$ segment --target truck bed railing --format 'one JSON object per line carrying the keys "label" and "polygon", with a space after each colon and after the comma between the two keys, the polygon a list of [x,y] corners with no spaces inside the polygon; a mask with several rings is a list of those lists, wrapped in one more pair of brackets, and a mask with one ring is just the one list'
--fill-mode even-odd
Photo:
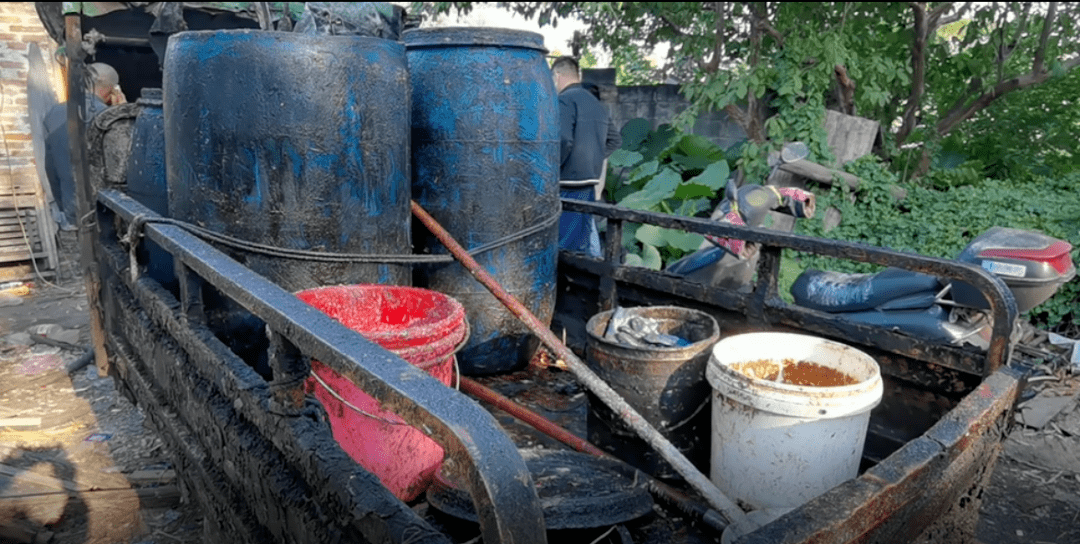
{"label": "truck bed railing", "polygon": [[[607,231],[602,260],[563,251],[563,262],[600,276],[600,308],[609,309],[618,301],[617,284],[624,283],[660,290],[741,313],[761,324],[782,324],[879,348],[887,351],[985,378],[1009,361],[1011,335],[1018,308],[1011,292],[1001,279],[975,265],[849,242],[824,239],[766,229],[715,222],[707,219],[684,217],[638,210],[602,203],[562,199],[563,210],[592,214],[607,219]],[[976,287],[989,302],[993,325],[989,348],[985,351],[931,343],[887,329],[852,323],[839,316],[786,303],[779,297],[778,286],[781,249],[905,269],[940,277],[960,280]],[[641,223],[690,232],[744,240],[762,246],[756,281],[750,293],[713,288],[672,275],[622,264],[622,229],[625,222]]]}
{"label": "truck bed railing", "polygon": [[[372,343],[178,226],[152,222],[157,215],[120,191],[99,190],[97,214],[103,258],[102,281],[123,284],[156,326],[166,331],[196,368],[157,368],[143,376],[122,376],[128,387],[146,387],[139,395],[161,395],[168,384],[147,384],[152,377],[171,376],[172,387],[215,388],[229,403],[211,408],[221,413],[235,411],[229,417],[252,429],[255,437],[237,438],[222,430],[194,429],[194,433],[222,434],[203,439],[207,455],[229,449],[231,439],[244,448],[263,447],[271,457],[261,469],[240,467],[224,477],[249,478],[261,470],[300,471],[294,482],[325,482],[325,489],[310,489],[321,496],[295,499],[325,502],[326,520],[273,519],[281,514],[250,506],[257,526],[270,527],[274,541],[309,541],[313,535],[296,535],[321,523],[332,526],[342,519],[362,520],[356,531],[366,540],[422,541],[446,539],[386,491],[389,500],[372,501],[372,488],[381,488],[375,478],[352,463],[332,441],[312,438],[327,435],[324,424],[311,417],[303,386],[314,358],[348,379],[412,425],[437,441],[446,451],[446,470],[468,484],[480,519],[481,531],[486,542],[544,543],[546,539],[542,514],[529,472],[515,445],[481,406],[383,348]],[[202,295],[206,283],[266,323],[270,338],[269,359],[273,379],[266,380],[208,331]],[[134,220],[139,231],[174,256],[179,284],[178,300],[153,280],[132,274],[133,259],[122,242]],[[288,492],[289,484],[275,484],[278,474],[266,474],[260,493]],[[152,346],[114,345],[114,349],[146,350],[139,359],[158,365]],[[125,304],[122,294],[105,296],[106,315],[110,305]],[[177,395],[181,403],[200,402],[195,390]],[[140,333],[130,326],[118,338],[137,338]],[[254,502],[260,497],[220,497],[221,505],[237,498]],[[130,312],[118,311],[110,323],[124,320]],[[175,411],[198,411],[203,407],[173,406]],[[193,381],[192,374],[202,375],[207,383]],[[167,337],[145,343],[169,343]],[[216,464],[231,466],[227,456]],[[332,505],[347,511],[335,514]]]}

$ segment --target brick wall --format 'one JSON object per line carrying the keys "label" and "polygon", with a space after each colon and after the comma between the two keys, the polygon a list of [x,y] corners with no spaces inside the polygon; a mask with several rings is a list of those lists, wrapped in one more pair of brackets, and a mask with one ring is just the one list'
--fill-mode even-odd
{"label": "brick wall", "polygon": [[2,139],[0,143],[0,195],[10,195],[13,185],[27,190],[38,183],[35,167],[27,98],[28,52],[30,43],[36,43],[40,48],[45,59],[55,68],[52,57],[57,47],[48,36],[36,13],[32,2],[9,2],[0,4],[0,92],[0,123]]}

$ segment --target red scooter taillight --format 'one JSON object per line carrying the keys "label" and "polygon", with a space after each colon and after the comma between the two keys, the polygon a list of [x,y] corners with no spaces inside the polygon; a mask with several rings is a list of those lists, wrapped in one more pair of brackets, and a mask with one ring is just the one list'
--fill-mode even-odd
{"label": "red scooter taillight", "polygon": [[1000,248],[983,250],[978,256],[986,258],[1000,258],[1039,262],[1043,262],[1054,268],[1060,275],[1067,275],[1074,267],[1070,254],[1073,246],[1065,241],[1059,240],[1042,249],[1004,249]]}

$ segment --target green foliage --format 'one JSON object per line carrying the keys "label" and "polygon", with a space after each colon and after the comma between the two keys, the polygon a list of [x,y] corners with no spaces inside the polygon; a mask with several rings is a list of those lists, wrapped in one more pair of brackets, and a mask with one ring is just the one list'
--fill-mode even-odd
{"label": "green foliage", "polygon": [[[623,146],[609,158],[609,170],[606,188],[608,199],[629,208],[686,216],[695,216],[712,209],[729,178],[730,168],[723,150],[707,139],[699,136],[683,134],[668,125],[662,125],[655,130],[650,130],[648,120],[634,119],[627,123],[622,130]],[[627,251],[626,263],[656,269],[698,248],[703,240],[703,236],[653,226],[632,224],[624,227],[623,244]]]}
{"label": "green foliage", "polygon": [[[864,158],[851,164],[849,170],[859,176],[863,183],[854,203],[849,192],[840,186],[818,196],[819,211],[835,206],[842,213],[842,223],[836,228],[826,233],[820,220],[804,220],[797,223],[797,233],[851,241],[943,258],[955,258],[971,239],[993,226],[1036,230],[1072,243],[1074,262],[1080,262],[1080,200],[1073,197],[1080,182],[1080,173],[1062,177],[1036,177],[1021,182],[990,179],[986,178],[941,190],[931,186],[907,184],[908,196],[902,203],[894,200],[887,188],[899,179],[875,158]],[[1074,281],[1066,285],[1051,299],[1031,312],[1029,318],[1040,324],[1055,326],[1063,320],[1080,318],[1076,300],[1080,300],[1080,282]],[[806,268],[830,269],[848,272],[871,272],[873,267],[860,263],[827,259],[819,256],[792,254],[785,262],[790,279]]]}
{"label": "green foliage", "polygon": [[1080,139],[1080,71],[1075,70],[1063,75],[1053,77],[1043,85],[1007,95],[998,101],[993,108],[988,108],[978,113],[967,123],[954,132],[944,143],[966,159],[977,159],[983,166],[982,176],[1000,179],[1014,179],[1067,174],[1080,169],[1080,155],[1074,151]]}

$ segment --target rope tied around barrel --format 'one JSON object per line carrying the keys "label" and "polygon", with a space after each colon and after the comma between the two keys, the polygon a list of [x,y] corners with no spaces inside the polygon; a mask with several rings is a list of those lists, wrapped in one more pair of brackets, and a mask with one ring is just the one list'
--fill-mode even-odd
{"label": "rope tied around barrel", "polygon": [[137,281],[139,276],[139,268],[137,263],[136,250],[138,246],[138,240],[144,236],[143,231],[148,218],[145,214],[137,214],[128,225],[125,235],[119,239],[120,246],[126,246],[129,258],[129,272],[133,283]]}
{"label": "rope tied around barrel", "polygon": [[[138,239],[143,236],[143,231],[147,223],[177,226],[204,240],[217,243],[231,248],[269,256],[297,260],[305,260],[317,262],[395,264],[447,264],[455,262],[453,255],[412,255],[339,253],[285,248],[249,241],[226,235],[186,222],[171,218],[159,217],[149,217],[144,214],[137,214],[128,226],[127,234],[119,241],[123,244],[129,244],[133,279],[137,277],[134,255],[134,248]],[[553,226],[558,222],[560,214],[556,213],[538,223],[469,250],[470,254],[474,256],[497,249],[540,232]]]}

